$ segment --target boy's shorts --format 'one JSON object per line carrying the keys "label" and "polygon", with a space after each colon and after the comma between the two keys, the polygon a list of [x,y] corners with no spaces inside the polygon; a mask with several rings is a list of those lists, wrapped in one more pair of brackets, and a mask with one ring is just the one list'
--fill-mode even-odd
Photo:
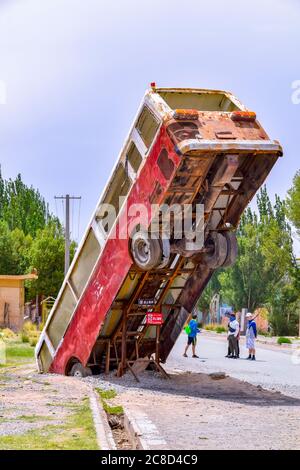
{"label": "boy's shorts", "polygon": [[188,345],[192,345],[191,344],[195,346],[197,341],[196,337],[192,337],[188,336]]}

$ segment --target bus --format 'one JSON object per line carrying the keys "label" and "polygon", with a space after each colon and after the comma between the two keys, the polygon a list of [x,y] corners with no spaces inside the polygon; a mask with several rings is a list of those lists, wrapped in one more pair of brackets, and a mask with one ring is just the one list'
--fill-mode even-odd
{"label": "bus", "polygon": [[[75,376],[82,376],[115,370],[119,376],[142,358],[151,358],[155,352],[160,363],[165,363],[184,325],[215,270],[232,266],[237,256],[236,231],[241,215],[265,180],[282,152],[279,141],[271,140],[257,119],[255,112],[246,108],[232,93],[216,90],[181,88],[159,88],[153,82],[145,94],[121,151],[87,228],[45,325],[36,348],[36,360],[40,372],[50,372]],[[169,209],[169,226],[166,232],[161,207]],[[194,238],[179,231],[181,217],[181,228],[188,218],[187,233],[193,233]],[[160,323],[159,336],[153,317]]]}

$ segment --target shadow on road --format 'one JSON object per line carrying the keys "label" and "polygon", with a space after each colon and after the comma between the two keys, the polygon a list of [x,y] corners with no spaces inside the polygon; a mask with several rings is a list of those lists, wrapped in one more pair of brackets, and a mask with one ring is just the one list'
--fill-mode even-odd
{"label": "shadow on road", "polygon": [[[212,379],[209,375],[201,373],[186,372],[170,375],[170,380],[166,380],[158,373],[151,371],[146,371],[139,375],[140,383],[136,382],[129,372],[123,378],[117,378],[111,374],[107,379],[109,382],[129,388],[147,390],[155,393],[172,394],[177,396],[207,398],[229,402],[259,406],[300,406],[300,399],[295,398],[283,395],[279,392],[273,392],[265,390],[260,387],[229,377],[219,380]],[[100,380],[106,380],[102,375]]]}

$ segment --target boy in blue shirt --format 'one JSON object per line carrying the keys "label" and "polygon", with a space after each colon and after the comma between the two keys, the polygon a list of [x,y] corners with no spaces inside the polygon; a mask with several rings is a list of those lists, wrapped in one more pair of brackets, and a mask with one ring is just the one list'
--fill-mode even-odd
{"label": "boy in blue shirt", "polygon": [[197,335],[200,331],[198,327],[197,316],[197,314],[193,314],[191,319],[188,325],[189,330],[188,337],[188,341],[183,356],[188,358],[187,354],[188,348],[189,350],[190,345],[192,345],[192,353],[193,353],[192,357],[194,358],[198,358],[200,357],[196,355],[196,351]]}

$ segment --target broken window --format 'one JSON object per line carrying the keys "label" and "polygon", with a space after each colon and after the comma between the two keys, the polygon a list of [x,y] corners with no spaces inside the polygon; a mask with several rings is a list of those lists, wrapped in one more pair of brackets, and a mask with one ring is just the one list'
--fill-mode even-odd
{"label": "broken window", "polygon": [[145,106],[142,111],[139,117],[137,122],[136,127],[146,146],[148,148],[150,147],[153,141],[157,131],[159,127],[159,123],[149,109]]}

